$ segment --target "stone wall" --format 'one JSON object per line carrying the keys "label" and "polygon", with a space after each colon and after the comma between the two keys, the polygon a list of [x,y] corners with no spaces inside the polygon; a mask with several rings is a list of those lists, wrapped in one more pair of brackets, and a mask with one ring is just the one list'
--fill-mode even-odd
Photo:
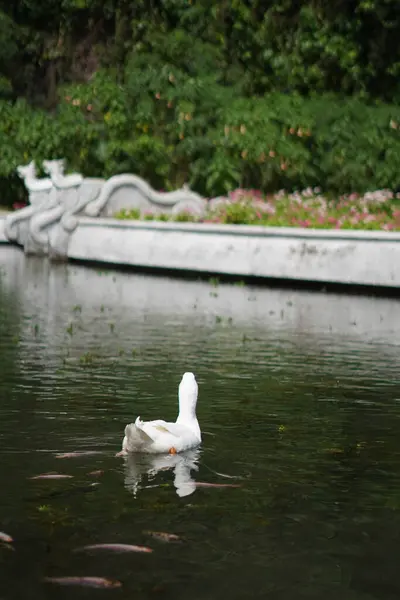
{"label": "stone wall", "polygon": [[37,178],[34,163],[18,168],[29,192],[29,205],[0,218],[0,241],[15,243],[23,247],[26,254],[48,255],[52,260],[65,260],[72,259],[140,267],[232,275],[240,277],[253,276],[270,279],[334,283],[400,288],[400,233],[379,231],[317,230],[297,228],[210,224],[206,223],[117,220],[111,216],[123,208],[172,214],[187,210],[201,217],[207,209],[207,201],[187,188],[167,193],[157,192],[138,176],[129,174],[117,175],[107,180],[83,177],[79,174],[64,175],[64,161],[56,160],[43,163],[49,178]]}

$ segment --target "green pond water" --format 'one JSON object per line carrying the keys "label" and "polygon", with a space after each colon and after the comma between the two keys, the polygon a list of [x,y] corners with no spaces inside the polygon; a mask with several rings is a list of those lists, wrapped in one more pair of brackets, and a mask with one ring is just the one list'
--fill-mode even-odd
{"label": "green pond water", "polygon": [[[26,258],[17,248],[0,247],[0,530],[14,537],[13,544],[0,543],[0,600],[89,598],[236,599],[248,598],[345,600],[396,599],[400,597],[399,559],[400,537],[400,315],[399,300],[273,289],[167,278],[86,268],[72,264],[51,266],[44,258]],[[193,370],[199,383],[198,415],[204,438],[200,450],[184,456],[118,458],[125,424],[137,417],[176,419],[178,383],[184,371]],[[105,590],[63,586],[43,581],[44,577],[97,576],[121,581],[122,588]],[[153,553],[75,552],[78,547],[95,543],[126,543],[150,546]],[[165,543],[150,536],[147,531],[160,531],[180,535],[180,543]],[[74,478],[53,481],[29,479],[45,472],[66,473]],[[76,458],[56,458],[57,452],[99,451]],[[195,481],[241,485],[237,487],[196,487]]]}

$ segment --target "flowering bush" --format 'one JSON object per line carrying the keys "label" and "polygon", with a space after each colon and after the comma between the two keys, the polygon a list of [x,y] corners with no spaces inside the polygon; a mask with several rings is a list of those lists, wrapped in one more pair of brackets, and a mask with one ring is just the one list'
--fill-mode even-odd
{"label": "flowering bush", "polygon": [[[39,166],[44,159],[65,157],[70,168],[87,176],[108,177],[120,173],[134,173],[144,178],[155,188],[176,189],[185,183],[204,196],[226,194],[235,189],[256,187],[264,193],[273,193],[283,188],[289,192],[309,186],[322,187],[336,195],[378,189],[400,190],[400,170],[397,165],[400,154],[400,106],[393,104],[370,104],[357,98],[326,95],[305,97],[294,94],[271,93],[262,97],[245,97],[239,84],[227,86],[221,84],[216,73],[208,72],[208,62],[193,64],[192,73],[165,58],[164,63],[147,53],[128,61],[121,86],[118,76],[110,70],[99,70],[89,81],[60,88],[60,102],[53,113],[34,108],[22,100],[13,103],[0,100],[0,190],[2,202],[24,201],[17,186],[15,168],[35,158]],[[184,37],[182,47],[193,61]],[[230,218],[241,220],[240,214]]]}
{"label": "flowering bush", "polygon": [[341,196],[337,199],[330,198],[322,194],[318,188],[307,188],[301,192],[287,193],[283,190],[276,194],[264,195],[256,190],[237,189],[225,198],[219,198],[210,202],[207,213],[203,219],[199,219],[187,212],[174,216],[163,214],[140,213],[137,209],[119,211],[114,217],[121,219],[149,219],[179,221],[191,221],[226,224],[237,224],[335,229],[361,229],[395,231],[400,231],[400,194],[395,195],[389,190],[380,190],[360,195],[355,193]]}
{"label": "flowering bush", "polygon": [[[365,0],[322,2],[272,0],[268,3],[239,1],[211,4],[209,0],[165,0],[158,2],[111,0],[102,3],[97,0],[13,0],[0,6],[0,199],[5,204],[26,200],[26,193],[15,174],[16,167],[33,159],[65,158],[71,168],[89,176],[107,177],[122,172],[137,173],[156,188],[175,189],[186,183],[203,195],[228,194],[232,189],[256,187],[265,193],[319,186],[338,194],[387,188],[400,191],[400,157],[399,54],[400,12],[396,0]],[[241,220],[240,207],[235,207],[228,218]]]}

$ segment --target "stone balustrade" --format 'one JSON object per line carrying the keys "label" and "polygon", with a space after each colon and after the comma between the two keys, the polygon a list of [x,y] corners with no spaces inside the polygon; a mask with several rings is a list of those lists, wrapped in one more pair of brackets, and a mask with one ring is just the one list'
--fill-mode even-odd
{"label": "stone balustrade", "polygon": [[400,232],[345,230],[317,230],[299,228],[217,224],[211,223],[118,220],[112,216],[121,209],[175,214],[188,210],[201,218],[209,207],[226,200],[218,198],[208,201],[186,188],[167,193],[154,191],[142,178],[132,174],[115,175],[107,180],[96,178],[86,178],[79,174],[64,174],[64,160],[50,160],[42,164],[49,177],[37,178],[34,162],[18,168],[19,175],[23,178],[29,194],[29,205],[0,218],[0,242],[15,243],[23,247],[26,254],[37,254],[47,256],[52,260],[78,260],[148,268],[282,280],[400,288]]}
{"label": "stone balustrade", "polygon": [[170,192],[158,192],[140,177],[130,174],[116,175],[107,180],[98,178],[85,178],[80,173],[64,174],[65,165],[64,160],[43,161],[43,168],[49,176],[45,178],[38,178],[35,163],[31,162],[27,165],[18,167],[18,174],[23,180],[29,195],[29,205],[10,214],[5,218],[4,233],[6,239],[23,247],[26,254],[48,255],[53,259],[68,259],[68,247],[71,235],[78,225],[80,218],[85,216],[96,217],[110,217],[121,209],[146,211],[150,211],[154,214],[161,213],[174,214],[184,211],[190,211],[199,217],[205,213],[207,201],[197,194],[186,188]]}

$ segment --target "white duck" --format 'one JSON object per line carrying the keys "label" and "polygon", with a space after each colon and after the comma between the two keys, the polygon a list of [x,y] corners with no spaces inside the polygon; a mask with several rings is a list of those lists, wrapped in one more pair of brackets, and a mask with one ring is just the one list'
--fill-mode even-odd
{"label": "white duck", "polygon": [[135,422],[127,425],[125,429],[125,435],[122,446],[122,451],[117,455],[125,455],[131,452],[139,452],[155,454],[160,453],[176,454],[198,446],[201,442],[201,431],[196,415],[196,408],[198,392],[198,386],[194,374],[190,372],[185,372],[179,386],[179,414],[175,423],[162,420],[156,420],[144,422],[138,416]]}

